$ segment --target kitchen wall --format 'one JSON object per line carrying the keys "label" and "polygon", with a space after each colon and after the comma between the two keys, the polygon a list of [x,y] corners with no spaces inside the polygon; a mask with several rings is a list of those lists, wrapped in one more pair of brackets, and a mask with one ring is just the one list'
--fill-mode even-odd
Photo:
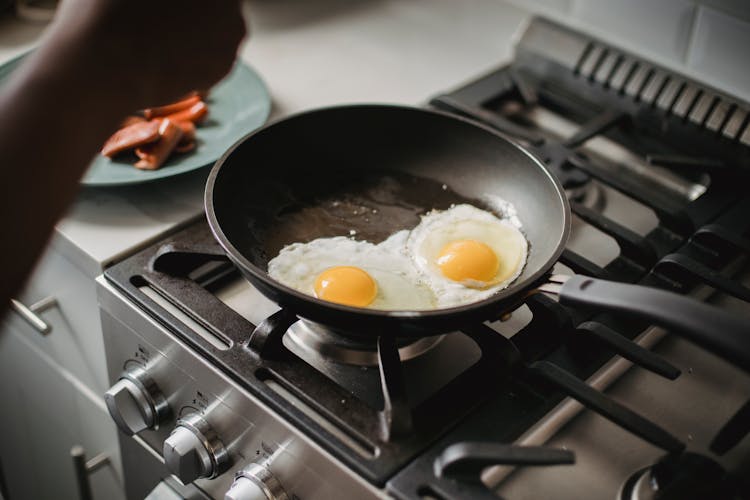
{"label": "kitchen wall", "polygon": [[750,1],[744,0],[505,0],[519,7],[547,16],[666,66],[749,101],[750,93]]}

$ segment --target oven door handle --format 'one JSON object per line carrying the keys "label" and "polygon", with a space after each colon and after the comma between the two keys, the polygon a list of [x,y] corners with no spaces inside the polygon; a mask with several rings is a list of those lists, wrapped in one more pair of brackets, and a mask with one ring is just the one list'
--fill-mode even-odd
{"label": "oven door handle", "polygon": [[11,308],[23,319],[43,336],[50,334],[53,327],[38,314],[57,305],[57,299],[53,297],[46,297],[29,306],[27,306],[17,299],[10,299]]}
{"label": "oven door handle", "polygon": [[110,459],[108,455],[103,452],[87,461],[83,447],[77,444],[71,448],[70,453],[74,467],[80,500],[93,500],[93,496],[89,479],[89,475],[110,464]]}

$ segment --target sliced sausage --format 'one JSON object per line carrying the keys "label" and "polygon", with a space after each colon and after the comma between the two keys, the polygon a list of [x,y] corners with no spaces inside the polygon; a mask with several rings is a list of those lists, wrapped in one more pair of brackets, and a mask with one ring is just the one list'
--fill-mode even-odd
{"label": "sliced sausage", "polygon": [[193,94],[193,95],[173,103],[161,106],[145,109],[143,112],[146,119],[153,119],[153,118],[166,116],[181,111],[190,107],[201,101],[201,97],[197,94]]}
{"label": "sliced sausage", "polygon": [[147,170],[154,170],[159,168],[166,160],[175,148],[182,136],[182,129],[177,125],[168,119],[162,119],[158,129],[160,139],[156,142],[136,149],[136,153],[140,160],[133,165],[137,168]]}
{"label": "sliced sausage", "polygon": [[104,156],[111,157],[123,151],[141,146],[157,141],[160,137],[159,129],[161,125],[157,122],[137,122],[120,129],[114,133],[105,143],[101,151]]}

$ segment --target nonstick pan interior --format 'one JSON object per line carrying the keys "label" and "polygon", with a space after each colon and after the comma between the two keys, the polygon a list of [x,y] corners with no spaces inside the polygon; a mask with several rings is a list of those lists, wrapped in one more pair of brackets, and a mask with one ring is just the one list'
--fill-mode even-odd
{"label": "nonstick pan interior", "polygon": [[[217,162],[207,183],[206,208],[209,221],[218,240],[248,279],[273,300],[320,319],[336,321],[338,312],[355,313],[375,319],[384,316],[412,318],[479,311],[501,310],[496,304],[538,281],[559,256],[569,229],[568,205],[561,188],[541,164],[516,145],[485,128],[453,116],[421,109],[396,106],[361,105],[322,109],[287,118],[246,137]],[[512,286],[488,300],[455,308],[413,313],[402,313],[353,308],[321,301],[279,284],[266,275],[267,263],[284,245],[325,236],[348,235],[353,229],[356,238],[378,243],[396,231],[416,226],[421,214],[434,208],[446,209],[453,203],[469,202],[483,208],[489,208],[482,200],[487,194],[499,196],[515,205],[529,244],[528,261],[521,276]]]}

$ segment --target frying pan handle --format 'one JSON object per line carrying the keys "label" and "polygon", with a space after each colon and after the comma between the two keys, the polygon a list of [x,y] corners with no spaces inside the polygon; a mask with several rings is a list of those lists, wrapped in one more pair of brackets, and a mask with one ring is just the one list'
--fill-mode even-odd
{"label": "frying pan handle", "polygon": [[560,301],[564,305],[592,306],[613,312],[624,313],[642,319],[671,330],[700,346],[750,372],[750,318],[742,318],[705,303],[674,293],[649,287],[608,281],[581,276],[572,276],[563,283],[558,292]]}

